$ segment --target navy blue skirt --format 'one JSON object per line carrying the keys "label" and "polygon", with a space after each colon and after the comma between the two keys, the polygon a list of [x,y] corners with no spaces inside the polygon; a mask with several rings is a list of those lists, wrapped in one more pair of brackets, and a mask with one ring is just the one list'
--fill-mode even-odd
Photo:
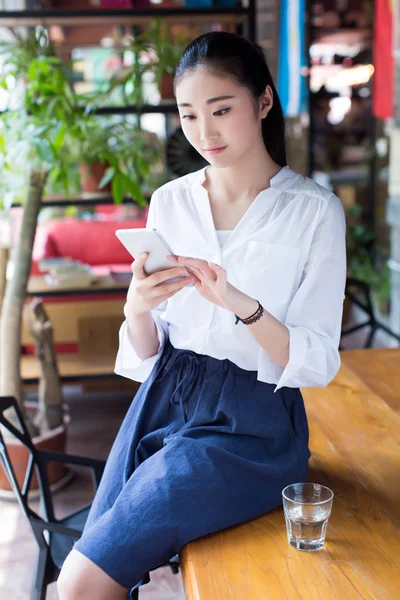
{"label": "navy blue skirt", "polygon": [[287,484],[307,480],[310,452],[308,446],[308,425],[301,391],[296,388],[281,388],[274,394],[275,385],[257,381],[257,372],[243,370],[228,360],[220,360],[190,351],[175,349],[168,340],[161,355],[148,378],[140,387],[125,417],[112,448],[82,536],[74,546],[118,583],[131,591],[149,581],[149,572],[176,556],[185,544],[197,538],[254,518],[282,505],[281,492]]}

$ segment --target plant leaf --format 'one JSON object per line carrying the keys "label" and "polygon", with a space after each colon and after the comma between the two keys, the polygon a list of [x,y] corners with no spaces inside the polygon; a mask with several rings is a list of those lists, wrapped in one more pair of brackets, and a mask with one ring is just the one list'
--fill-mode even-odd
{"label": "plant leaf", "polygon": [[125,175],[124,177],[125,179],[125,186],[129,193],[136,202],[141,205],[145,205],[147,203],[146,202],[140,187],[138,183],[129,177]]}
{"label": "plant leaf", "polygon": [[36,138],[32,138],[32,144],[34,147],[39,158],[43,161],[49,164],[52,164],[54,159],[54,154],[50,145],[47,140],[43,140]]}
{"label": "plant leaf", "polygon": [[113,178],[116,172],[115,168],[111,167],[109,167],[106,171],[100,182],[98,186],[99,188],[100,189],[106,186]]}
{"label": "plant leaf", "polygon": [[124,175],[118,172],[114,177],[112,181],[112,193],[115,204],[120,205],[123,201],[125,189]]}
{"label": "plant leaf", "polygon": [[64,143],[66,131],[66,127],[65,123],[63,123],[59,125],[58,130],[56,134],[53,139],[52,145],[55,151],[55,154],[58,154]]}

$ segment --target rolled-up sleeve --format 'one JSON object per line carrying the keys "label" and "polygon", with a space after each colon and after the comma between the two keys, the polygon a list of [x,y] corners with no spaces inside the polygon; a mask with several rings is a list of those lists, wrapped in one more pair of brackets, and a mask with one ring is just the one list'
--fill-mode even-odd
{"label": "rolled-up sleeve", "polygon": [[339,344],[340,340],[344,295],[346,280],[346,224],[344,211],[338,196],[332,195],[328,200],[326,209],[316,229],[300,285],[289,307],[285,321],[290,335],[289,360],[281,375],[274,392],[283,387],[324,387],[336,376],[340,366]]}
{"label": "rolled-up sleeve", "polygon": [[[151,311],[151,312],[156,327],[159,341],[159,347],[156,354],[144,360],[139,357],[135,351],[128,335],[127,314],[127,303],[124,307],[124,313],[125,319],[121,326],[119,333],[119,347],[114,370],[116,374],[140,382],[145,381],[150,374],[154,366],[161,355],[164,347],[165,342],[168,337],[168,323],[160,318],[167,306],[167,300]],[[146,226],[146,228],[157,228],[157,218],[158,214],[157,207],[157,200],[159,192],[155,192],[151,198]]]}
{"label": "rolled-up sleeve", "polygon": [[[166,339],[168,336],[168,322],[161,320],[161,315],[166,302],[150,312],[156,325],[159,342],[159,348],[157,354],[144,360],[138,356],[133,347],[128,334],[127,319],[123,322],[119,332],[119,347],[116,359],[115,369],[115,373],[124,377],[140,382],[145,381],[150,374],[159,357],[161,356]],[[126,318],[127,305],[125,303],[124,310],[124,314]]]}

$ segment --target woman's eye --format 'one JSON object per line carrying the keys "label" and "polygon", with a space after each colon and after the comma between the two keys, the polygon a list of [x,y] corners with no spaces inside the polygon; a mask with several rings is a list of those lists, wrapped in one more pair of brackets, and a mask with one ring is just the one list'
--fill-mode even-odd
{"label": "woman's eye", "polygon": [[[218,116],[222,116],[231,110],[230,108],[226,108],[217,111],[213,113],[213,115]],[[182,119],[194,120],[197,117],[194,115],[182,115]]]}
{"label": "woman's eye", "polygon": [[218,111],[215,112],[214,115],[221,116],[222,116],[231,110],[229,109],[231,108],[225,108],[227,109],[222,109]]}

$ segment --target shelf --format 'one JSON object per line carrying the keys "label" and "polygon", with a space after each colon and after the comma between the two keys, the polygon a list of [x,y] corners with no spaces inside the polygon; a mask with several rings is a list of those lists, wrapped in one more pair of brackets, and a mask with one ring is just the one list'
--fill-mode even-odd
{"label": "shelf", "polygon": [[339,43],[349,45],[353,45],[361,43],[372,42],[372,32],[369,28],[359,29],[353,29],[350,28],[346,29],[325,29],[311,30],[310,34],[311,42],[313,43],[328,44]]}
{"label": "shelf", "polygon": [[312,24],[311,26],[312,33],[317,33],[326,34],[346,32],[367,33],[372,33],[372,29],[369,27],[339,27],[341,26],[335,27],[318,27]]}
{"label": "shelf", "polygon": [[[119,106],[105,106],[93,109],[93,113],[99,115],[129,114],[141,114],[150,113],[173,114],[177,116],[179,115],[178,109],[175,100],[167,100],[157,105],[151,104],[146,104],[139,108],[135,105]],[[16,112],[16,110],[10,110],[6,110],[0,111],[0,114],[11,113]],[[86,107],[82,104],[81,108],[82,110]]]}
{"label": "shelf", "polygon": [[150,21],[158,17],[162,17],[169,22],[180,23],[189,23],[191,16],[198,23],[206,23],[215,22],[236,24],[241,22],[249,13],[249,9],[240,7],[196,8],[165,8],[121,10],[96,10],[52,11],[46,10],[40,11],[0,11],[0,26],[9,27],[43,25],[93,25],[91,26],[122,24],[139,25]]}
{"label": "shelf", "polygon": [[179,114],[177,106],[175,101],[167,101],[158,105],[144,105],[139,109],[136,105],[120,106],[107,106],[98,108],[93,111],[95,114],[102,115],[125,114],[134,114],[138,113],[142,114],[146,113]]}
{"label": "shelf", "polygon": [[341,171],[332,171],[330,174],[330,183],[333,185],[354,185],[361,184],[366,185],[369,181],[369,173],[365,170],[359,169],[355,168]]}
{"label": "shelf", "polygon": [[[57,353],[57,362],[60,378],[63,381],[105,379],[112,377],[120,377],[114,373],[115,364],[115,354],[110,356],[109,358],[105,357],[89,360],[87,356],[82,356],[78,353]],[[36,356],[32,355],[21,355],[21,376],[24,383],[37,383],[40,377],[40,364]]]}
{"label": "shelf", "polygon": [[[115,204],[111,193],[107,192],[97,192],[95,193],[86,193],[74,194],[69,196],[53,194],[43,198],[41,206],[41,209],[49,207],[63,207],[65,208],[72,205],[75,206],[89,206],[101,204]],[[125,197],[122,204],[132,204],[136,202],[130,197]],[[23,206],[20,202],[16,202],[11,205],[14,208]],[[150,194],[145,194],[145,198],[148,202],[151,196]]]}
{"label": "shelf", "polygon": [[119,281],[112,282],[109,278],[105,278],[105,281],[94,284],[89,287],[78,287],[59,288],[48,285],[43,276],[31,276],[29,279],[27,293],[27,297],[39,296],[43,297],[80,296],[103,294],[109,294],[126,293],[130,283]]}

